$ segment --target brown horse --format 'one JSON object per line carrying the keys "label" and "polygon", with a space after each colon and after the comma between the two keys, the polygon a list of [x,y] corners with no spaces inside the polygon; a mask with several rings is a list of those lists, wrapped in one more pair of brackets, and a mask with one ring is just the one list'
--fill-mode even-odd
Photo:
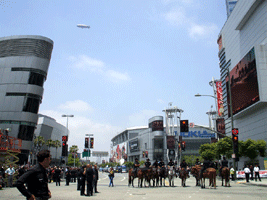
{"label": "brown horse", "polygon": [[225,179],[225,187],[228,187],[226,186],[230,187],[230,171],[228,167],[224,167],[222,170],[221,174],[222,180],[222,187],[223,185],[223,179]]}
{"label": "brown horse", "polygon": [[159,186],[159,169],[156,167],[152,167],[152,173],[153,187],[158,186]]}
{"label": "brown horse", "polygon": [[209,178],[209,186],[211,187],[212,184],[216,190],[216,170],[213,168],[209,168],[207,169],[203,172],[203,175],[201,179],[201,188],[205,188],[205,178]]}
{"label": "brown horse", "polygon": [[201,165],[195,165],[195,166],[191,168],[191,175],[192,173],[195,178],[196,180],[196,186],[200,186],[200,177]]}
{"label": "brown horse", "polygon": [[182,168],[180,171],[180,176],[179,177],[181,180],[181,186],[183,187],[187,186],[185,184],[187,176],[188,176],[187,172],[185,168]]}
{"label": "brown horse", "polygon": [[134,181],[135,175],[133,171],[135,169],[130,169],[128,172],[128,185],[129,187],[132,183],[132,187],[134,187]]}
{"label": "brown horse", "polygon": [[165,180],[168,176],[168,172],[166,168],[165,167],[161,167],[159,172],[160,186],[162,186],[162,179],[164,179],[163,183],[165,187]]}

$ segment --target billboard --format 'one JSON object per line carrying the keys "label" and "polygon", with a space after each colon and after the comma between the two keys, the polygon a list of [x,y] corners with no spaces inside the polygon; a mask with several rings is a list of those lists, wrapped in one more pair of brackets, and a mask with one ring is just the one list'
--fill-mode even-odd
{"label": "billboard", "polygon": [[[232,103],[233,115],[241,111],[259,101],[259,93],[257,75],[255,55],[254,50],[254,46],[237,65],[231,70],[230,75],[230,85],[231,89]],[[228,83],[229,79],[228,75],[226,78],[226,82],[227,92],[229,91]],[[229,111],[230,109],[230,102],[229,95],[227,95],[228,109]],[[230,117],[231,116],[230,112],[228,112],[228,116]]]}
{"label": "billboard", "polygon": [[129,150],[132,154],[132,152],[136,152],[139,151],[138,139],[134,139],[134,140],[129,141]]}
{"label": "billboard", "polygon": [[[216,130],[222,134],[225,135],[225,122],[224,118],[220,118],[216,120],[216,127],[217,129]],[[221,138],[225,136],[219,135],[219,138]]]}
{"label": "billboard", "polygon": [[127,150],[126,143],[121,143],[123,144],[119,144],[113,147],[112,152],[111,150],[112,160],[114,162],[120,162],[123,158],[125,162],[127,159]]}
{"label": "billboard", "polygon": [[150,123],[149,124],[149,128],[152,128],[152,132],[155,131],[163,131],[163,120],[158,120],[154,121]]}

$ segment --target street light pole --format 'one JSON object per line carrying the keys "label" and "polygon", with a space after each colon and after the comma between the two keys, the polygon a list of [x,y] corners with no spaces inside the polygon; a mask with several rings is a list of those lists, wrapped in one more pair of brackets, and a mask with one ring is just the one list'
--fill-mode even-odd
{"label": "street light pole", "polygon": [[[66,123],[67,132],[66,136],[68,136],[68,118],[70,117],[74,117],[74,115],[64,115],[66,114],[62,115],[62,117],[66,117],[67,119],[67,125]],[[65,159],[64,168],[63,178],[65,178],[66,166],[66,164],[67,156],[65,156],[64,161]],[[65,152],[65,155],[66,155],[67,152]],[[68,149],[65,150],[68,151]]]}

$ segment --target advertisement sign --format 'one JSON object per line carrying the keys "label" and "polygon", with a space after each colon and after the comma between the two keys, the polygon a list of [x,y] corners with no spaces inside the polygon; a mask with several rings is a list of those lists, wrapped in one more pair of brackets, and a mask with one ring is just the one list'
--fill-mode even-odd
{"label": "advertisement sign", "polygon": [[204,130],[203,132],[199,131],[195,131],[183,132],[180,133],[180,136],[188,138],[190,137],[195,138],[213,138],[215,137],[215,133],[208,133],[208,132]]}
{"label": "advertisement sign", "polygon": [[[235,114],[241,111],[259,101],[259,93],[257,76],[256,63],[254,49],[253,47],[246,56],[231,70],[230,75],[230,82],[232,102],[232,106],[233,114]],[[225,80],[226,80],[226,83],[227,91],[229,91],[228,83],[229,79],[228,75]],[[227,97],[228,106],[228,110],[230,110],[230,103],[229,94]],[[231,112],[228,112],[228,116],[230,117]]]}
{"label": "advertisement sign", "polygon": [[112,153],[112,161],[114,162],[118,162],[123,159],[126,161],[127,159],[127,154],[126,143],[121,143],[123,144],[119,144],[113,147],[113,149],[111,153]]}
{"label": "advertisement sign", "polygon": [[131,153],[134,152],[135,152],[139,151],[138,140],[139,139],[134,139],[136,140],[129,141],[129,149]]}
{"label": "advertisement sign", "polygon": [[[244,178],[245,180],[245,172],[243,171],[237,171],[236,173],[236,177],[239,178]],[[266,178],[267,176],[267,170],[259,170],[259,176],[262,178]],[[251,178],[251,175],[250,176]]]}
{"label": "advertisement sign", "polygon": [[163,125],[163,120],[157,120],[155,121],[154,121],[149,124],[149,128],[152,128],[152,132],[155,131],[163,131],[164,130]]}
{"label": "advertisement sign", "polygon": [[[217,119],[216,122],[217,131],[224,135],[225,135],[225,122],[224,118],[219,118],[221,119]],[[219,137],[221,137],[220,135]]]}
{"label": "advertisement sign", "polygon": [[216,83],[217,99],[217,103],[218,113],[219,117],[223,116],[224,111],[223,102],[223,98],[222,87],[222,83],[221,81],[217,81]]}
{"label": "advertisement sign", "polygon": [[175,136],[167,136],[167,149],[175,149]]}

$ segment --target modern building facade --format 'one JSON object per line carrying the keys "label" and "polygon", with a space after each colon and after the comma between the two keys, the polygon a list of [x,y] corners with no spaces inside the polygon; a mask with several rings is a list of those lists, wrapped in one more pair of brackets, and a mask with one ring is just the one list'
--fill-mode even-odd
{"label": "modern building facade", "polygon": [[44,90],[43,86],[46,79],[54,42],[48,38],[40,36],[24,35],[19,36],[1,37],[0,39],[0,119],[0,129],[9,129],[9,136],[15,137],[22,140],[22,154],[28,155],[32,145],[32,141],[38,118],[39,105],[41,104]]}
{"label": "modern building facade", "polygon": [[[38,120],[36,128],[34,133],[35,137],[42,136],[44,139],[46,141],[50,139],[54,141],[56,141],[56,140],[60,141],[60,145],[62,142],[62,136],[68,135],[69,132],[66,127],[61,124],[57,123],[56,120],[48,116],[40,114],[38,114]],[[51,153],[52,161],[54,163],[59,163],[59,162],[61,159],[62,151],[62,147],[57,148],[51,147],[50,148],[45,145],[44,145],[43,149],[49,149]]]}
{"label": "modern building facade", "polygon": [[[226,133],[229,137],[231,134],[231,124],[230,105],[232,105],[233,121],[233,127],[239,129],[239,140],[246,140],[250,138],[254,140],[262,139],[267,141],[267,66],[267,0],[243,0],[237,2],[234,9],[224,25],[218,37],[219,50],[220,68],[223,92],[224,108],[224,114]],[[263,166],[263,159],[259,158],[260,165]],[[230,97],[229,92],[231,90],[232,104],[230,104]],[[230,75],[230,81],[228,75],[228,70]]]}
{"label": "modern building facade", "polygon": [[[199,149],[200,145],[213,142],[217,135],[213,133],[207,127],[199,126],[195,125],[195,127],[189,129],[189,133],[180,133],[180,127],[174,126],[174,135],[168,135],[166,132],[166,127],[163,126],[163,116],[156,116],[149,119],[148,126],[142,127],[129,128],[115,136],[111,141],[112,142],[111,157],[112,161],[119,162],[127,160],[128,161],[134,161],[135,157],[141,160],[146,160],[148,157],[153,163],[156,159],[159,160],[163,159],[165,163],[172,159],[178,161],[181,155],[194,155],[199,156]],[[186,150],[181,153],[178,151],[178,147],[179,135],[186,144]]]}

